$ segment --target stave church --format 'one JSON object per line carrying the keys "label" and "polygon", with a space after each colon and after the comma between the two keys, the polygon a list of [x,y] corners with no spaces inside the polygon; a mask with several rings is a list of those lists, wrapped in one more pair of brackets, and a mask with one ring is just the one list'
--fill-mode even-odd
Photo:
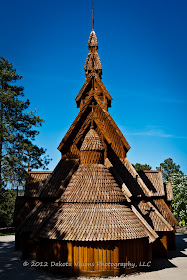
{"label": "stave church", "polygon": [[[89,37],[88,44],[89,52],[84,67],[86,79],[75,100],[80,111],[59,145],[58,149],[61,154],[61,159],[53,171],[29,171],[25,188],[25,196],[17,197],[14,217],[15,231],[15,245],[17,250],[21,250],[23,259],[31,258],[62,274],[72,276],[116,276],[141,271],[145,267],[141,264],[151,265],[152,256],[167,256],[167,250],[175,248],[175,228],[178,224],[171,211],[171,203],[173,199],[171,183],[163,183],[161,170],[155,170],[136,172],[127,157],[130,146],[126,139],[116,124],[109,112],[113,100],[102,80],[102,66],[98,52],[98,43],[96,34],[93,27]],[[51,262],[54,266],[50,267]]]}

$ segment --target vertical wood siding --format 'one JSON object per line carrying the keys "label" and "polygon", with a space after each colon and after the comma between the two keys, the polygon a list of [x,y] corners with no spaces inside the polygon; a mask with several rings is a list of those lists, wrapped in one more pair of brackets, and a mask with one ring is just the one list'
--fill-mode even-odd
{"label": "vertical wood siding", "polygon": [[[147,262],[151,260],[151,246],[149,243],[147,238],[143,238],[141,239],[118,241],[92,242],[72,242],[52,241],[44,240],[40,242],[37,251],[37,259],[41,261],[45,261],[49,260],[65,262],[72,263],[72,266],[67,268],[66,269],[67,274],[75,275],[100,276],[112,276],[119,275],[123,273],[130,273],[141,270],[141,267],[139,267],[139,262]],[[134,263],[138,266],[133,269],[129,267],[124,268],[120,266],[116,267],[112,264],[125,263],[129,263],[127,262]]]}

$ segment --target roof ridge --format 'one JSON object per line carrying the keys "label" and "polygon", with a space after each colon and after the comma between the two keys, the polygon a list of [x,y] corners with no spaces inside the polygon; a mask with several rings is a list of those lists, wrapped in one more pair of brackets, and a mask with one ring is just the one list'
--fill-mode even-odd
{"label": "roof ridge", "polygon": [[145,195],[148,195],[146,196],[151,197],[151,193],[143,181],[140,177],[138,173],[126,157],[125,159],[119,159],[123,162],[121,163],[125,162],[127,163],[129,168],[130,168],[131,172],[131,175],[135,178],[137,177],[135,176],[139,176],[137,178],[137,181],[142,189]]}
{"label": "roof ridge", "polygon": [[[127,152],[130,148],[130,146],[120,130],[114,121],[109,113],[105,110],[101,101],[93,94],[91,94],[88,99],[86,103],[83,106],[75,119],[67,132],[61,142],[58,147],[59,150],[61,150],[71,133],[75,128],[76,125],[80,119],[82,115],[88,107],[93,98],[94,98],[97,103],[104,114],[109,121],[110,125],[112,126],[119,137],[127,150]],[[97,122],[97,118],[93,121]]]}
{"label": "roof ridge", "polygon": [[156,238],[157,239],[159,237],[155,231],[154,230],[143,217],[139,211],[138,211],[134,205],[131,205],[131,208],[132,210],[140,220],[146,228],[150,235],[149,238],[150,243],[154,242]]}

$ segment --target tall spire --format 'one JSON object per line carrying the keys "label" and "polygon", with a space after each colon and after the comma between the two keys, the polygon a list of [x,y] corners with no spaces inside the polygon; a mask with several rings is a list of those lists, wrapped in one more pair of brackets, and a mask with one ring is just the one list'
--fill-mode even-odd
{"label": "tall spire", "polygon": [[96,3],[92,1],[92,30],[89,37],[88,43],[88,47],[89,51],[85,64],[84,68],[86,77],[91,72],[97,72],[101,78],[102,72],[102,67],[101,62],[99,56],[97,52],[98,47],[98,43],[96,34],[94,30],[94,10],[93,5],[96,4]]}
{"label": "tall spire", "polygon": [[92,25],[92,30],[94,30],[94,6],[93,5],[95,5],[97,3],[92,1]]}

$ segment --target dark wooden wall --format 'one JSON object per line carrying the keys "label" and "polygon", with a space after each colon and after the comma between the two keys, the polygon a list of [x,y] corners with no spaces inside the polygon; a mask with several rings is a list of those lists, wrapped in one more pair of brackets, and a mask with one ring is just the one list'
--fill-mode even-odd
{"label": "dark wooden wall", "polygon": [[[57,261],[72,263],[71,267],[62,268],[67,274],[72,275],[99,276],[116,276],[121,274],[126,272],[126,274],[141,270],[141,266],[138,265],[141,263],[151,261],[152,255],[152,247],[149,243],[147,238],[142,238],[144,239],[139,239],[120,241],[87,242],[67,242],[47,240],[41,240],[37,248],[36,257],[37,255],[37,260],[50,262],[53,261],[59,262]],[[134,268],[127,267],[125,268],[115,267],[111,264],[116,263],[129,263],[127,262],[134,263],[138,266]],[[106,266],[101,264],[101,262],[109,264]],[[57,266],[55,270],[59,270]]]}

